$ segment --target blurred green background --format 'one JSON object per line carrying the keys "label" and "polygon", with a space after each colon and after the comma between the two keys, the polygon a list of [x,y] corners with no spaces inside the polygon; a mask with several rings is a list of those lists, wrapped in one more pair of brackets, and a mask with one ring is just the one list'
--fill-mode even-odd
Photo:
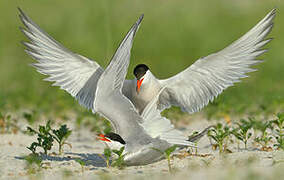
{"label": "blurred green background", "polygon": [[[225,47],[245,33],[275,7],[277,8],[277,15],[274,28],[270,36],[276,38],[266,47],[270,49],[261,59],[266,59],[264,63],[257,65],[258,71],[250,74],[250,78],[244,79],[242,83],[228,89],[211,104],[196,114],[204,114],[208,117],[218,117],[223,114],[235,116],[263,114],[272,114],[284,110],[284,53],[283,45],[284,19],[283,15],[284,3],[279,0],[220,0],[216,1],[208,0],[104,0],[70,0],[66,1],[52,0],[0,0],[0,112],[14,112],[26,109],[33,110],[45,114],[63,115],[69,112],[82,113],[89,113],[83,108],[67,93],[56,87],[52,87],[50,82],[43,81],[44,76],[39,74],[31,67],[27,65],[34,61],[25,53],[20,41],[27,40],[17,27],[23,26],[18,17],[17,7],[21,7],[37,24],[65,46],[73,51],[96,60],[101,66],[105,67],[123,37],[142,12],[146,15],[136,37],[132,51],[131,63],[129,69],[128,78],[133,78],[132,71],[136,64],[141,63],[147,64],[158,78],[167,78],[179,72],[187,67],[200,57],[208,55]],[[173,109],[169,112],[180,113],[178,109]]]}

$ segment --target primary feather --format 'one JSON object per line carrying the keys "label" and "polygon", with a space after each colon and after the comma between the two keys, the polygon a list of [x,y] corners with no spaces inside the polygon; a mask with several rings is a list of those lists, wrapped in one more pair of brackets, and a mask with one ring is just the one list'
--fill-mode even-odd
{"label": "primary feather", "polygon": [[94,111],[93,104],[95,97],[96,87],[97,81],[102,73],[103,73],[103,69],[94,61],[78,54],[72,52],[55,40],[44,31],[26,15],[24,13],[20,8],[20,18],[27,29],[20,28],[23,33],[29,38],[30,42],[22,42],[27,47],[26,52],[38,62],[31,65],[36,68],[39,73],[50,76],[44,80],[54,82],[53,86],[60,86],[60,88],[65,90],[78,100],[80,104]]}
{"label": "primary feather", "polygon": [[183,111],[191,113],[197,112],[201,109],[221,93],[227,88],[233,85],[241,79],[247,77],[247,73],[248,73],[256,70],[250,67],[263,61],[255,59],[267,51],[267,50],[261,48],[272,40],[270,39],[265,39],[273,27],[273,20],[275,16],[276,10],[274,9],[248,32],[240,38],[227,47],[220,51],[203,58],[201,58],[189,67],[180,73],[168,79],[160,80],[161,87],[166,87],[162,93],[159,100],[159,109],[164,110],[172,105],[181,107]]}

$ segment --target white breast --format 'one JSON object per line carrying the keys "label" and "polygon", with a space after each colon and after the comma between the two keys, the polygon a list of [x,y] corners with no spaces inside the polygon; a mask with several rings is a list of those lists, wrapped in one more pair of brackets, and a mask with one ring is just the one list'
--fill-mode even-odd
{"label": "white breast", "polygon": [[161,86],[160,84],[154,76],[153,76],[145,80],[144,80],[141,86],[140,91],[138,94],[136,91],[136,83],[135,85],[132,92],[132,102],[138,110],[140,114],[141,114],[146,106],[159,92],[161,88]]}

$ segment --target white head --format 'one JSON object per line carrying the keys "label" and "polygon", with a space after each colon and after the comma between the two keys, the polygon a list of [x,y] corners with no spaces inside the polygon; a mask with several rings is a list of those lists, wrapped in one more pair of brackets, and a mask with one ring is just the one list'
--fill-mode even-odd
{"label": "white head", "polygon": [[136,76],[137,81],[137,85],[136,90],[138,94],[139,92],[143,81],[145,83],[148,79],[149,75],[151,74],[149,69],[147,65],[143,64],[141,64],[137,65],[134,69],[134,73],[133,71],[135,78]]}
{"label": "white head", "polygon": [[111,133],[104,134],[106,135],[100,134],[98,138],[98,139],[104,142],[110,149],[114,149],[118,150],[122,147],[125,146],[126,143],[125,142],[121,137],[121,136],[115,133],[109,132]]}

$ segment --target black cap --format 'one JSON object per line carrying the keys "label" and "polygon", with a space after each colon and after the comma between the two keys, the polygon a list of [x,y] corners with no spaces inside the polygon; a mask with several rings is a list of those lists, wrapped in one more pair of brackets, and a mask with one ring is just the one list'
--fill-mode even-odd
{"label": "black cap", "polygon": [[149,69],[147,65],[143,64],[141,64],[137,65],[134,69],[134,72],[133,72],[135,76],[138,80],[142,77],[144,76],[148,69]]}
{"label": "black cap", "polygon": [[122,139],[120,135],[119,135],[115,133],[112,132],[108,133],[104,136],[110,139],[111,140],[120,142],[122,144],[126,144],[124,140]]}

